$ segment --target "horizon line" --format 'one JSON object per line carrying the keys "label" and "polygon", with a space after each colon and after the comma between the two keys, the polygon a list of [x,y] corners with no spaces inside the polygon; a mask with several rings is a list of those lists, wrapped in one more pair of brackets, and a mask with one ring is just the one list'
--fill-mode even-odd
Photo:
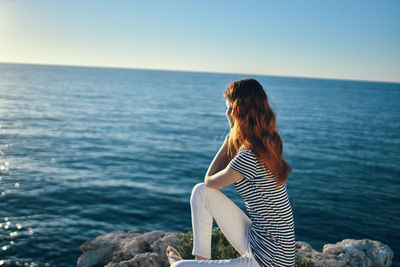
{"label": "horizon line", "polygon": [[218,71],[181,70],[177,69],[158,69],[148,68],[128,67],[108,66],[86,65],[63,64],[43,63],[18,62],[4,62],[0,61],[0,64],[30,65],[67,67],[73,67],[96,68],[114,69],[137,70],[161,71],[180,72],[202,73],[213,74],[221,74],[244,75],[248,75],[272,77],[294,78],[305,79],[333,80],[346,81],[365,82],[388,83],[400,84],[400,81],[392,81],[372,80],[368,80],[345,78],[336,78],[322,77],[300,76],[278,75],[267,74],[245,73],[226,72]]}

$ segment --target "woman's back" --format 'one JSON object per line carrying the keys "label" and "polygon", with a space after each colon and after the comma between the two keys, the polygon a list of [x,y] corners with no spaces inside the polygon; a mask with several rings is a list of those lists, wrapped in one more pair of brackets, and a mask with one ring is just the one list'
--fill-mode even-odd
{"label": "woman's back", "polygon": [[277,266],[293,266],[295,259],[295,238],[293,214],[286,190],[286,183],[275,190],[276,182],[271,173],[262,169],[254,153],[249,149],[242,148],[229,164],[230,167],[242,173],[245,177],[240,181],[234,183],[235,188],[240,196],[244,199],[247,211],[252,222],[252,226],[249,231],[249,238],[253,252],[257,260],[265,266],[268,266],[269,262],[275,262]]}

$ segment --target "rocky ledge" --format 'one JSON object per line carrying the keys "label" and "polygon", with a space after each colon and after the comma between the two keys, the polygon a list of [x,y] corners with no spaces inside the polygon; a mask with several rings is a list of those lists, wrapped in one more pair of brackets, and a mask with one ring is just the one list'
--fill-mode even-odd
{"label": "rocky ledge", "polygon": [[[168,245],[176,246],[178,239],[176,233],[161,231],[154,231],[145,233],[140,230],[135,229],[127,232],[119,230],[95,238],[87,241],[80,246],[82,253],[77,262],[77,267],[95,267],[99,266],[114,267],[165,267],[169,266],[167,259],[165,255],[165,250]],[[366,239],[357,240],[351,239],[345,239],[335,244],[324,244],[322,252],[315,251],[308,243],[300,241],[295,242],[300,258],[306,258],[314,262],[316,267],[367,266],[372,266],[376,267],[383,266],[390,266],[392,262],[393,252],[390,247],[378,241]]]}

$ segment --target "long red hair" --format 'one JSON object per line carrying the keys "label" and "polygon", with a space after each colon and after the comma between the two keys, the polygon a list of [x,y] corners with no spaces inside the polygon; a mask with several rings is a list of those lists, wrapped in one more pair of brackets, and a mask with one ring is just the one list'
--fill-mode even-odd
{"label": "long red hair", "polygon": [[268,173],[272,174],[276,182],[276,188],[286,183],[288,177],[292,170],[290,166],[284,159],[282,141],[276,127],[276,122],[275,115],[268,102],[267,96],[263,88],[259,82],[254,79],[246,78],[232,83],[225,91],[223,95],[232,105],[232,111],[231,113],[233,125],[228,140],[228,152],[232,157],[237,153],[242,146],[247,149],[251,149],[256,156],[262,168]]}

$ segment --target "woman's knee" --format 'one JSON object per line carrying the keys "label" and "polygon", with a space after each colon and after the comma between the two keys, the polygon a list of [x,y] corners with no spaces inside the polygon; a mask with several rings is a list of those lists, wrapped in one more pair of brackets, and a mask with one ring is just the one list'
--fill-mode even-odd
{"label": "woman's knee", "polygon": [[206,186],[204,182],[200,183],[198,183],[193,187],[191,195],[191,200],[198,195],[201,194],[201,191],[205,191],[204,190]]}
{"label": "woman's knee", "polygon": [[191,197],[190,199],[191,203],[197,198],[201,195],[204,194],[205,191],[208,190],[208,189],[204,182],[202,182],[195,185],[192,190]]}
{"label": "woman's knee", "polygon": [[200,182],[202,183],[198,183],[193,187],[192,191],[192,194],[197,192],[200,191],[204,191],[207,187],[204,182]]}

